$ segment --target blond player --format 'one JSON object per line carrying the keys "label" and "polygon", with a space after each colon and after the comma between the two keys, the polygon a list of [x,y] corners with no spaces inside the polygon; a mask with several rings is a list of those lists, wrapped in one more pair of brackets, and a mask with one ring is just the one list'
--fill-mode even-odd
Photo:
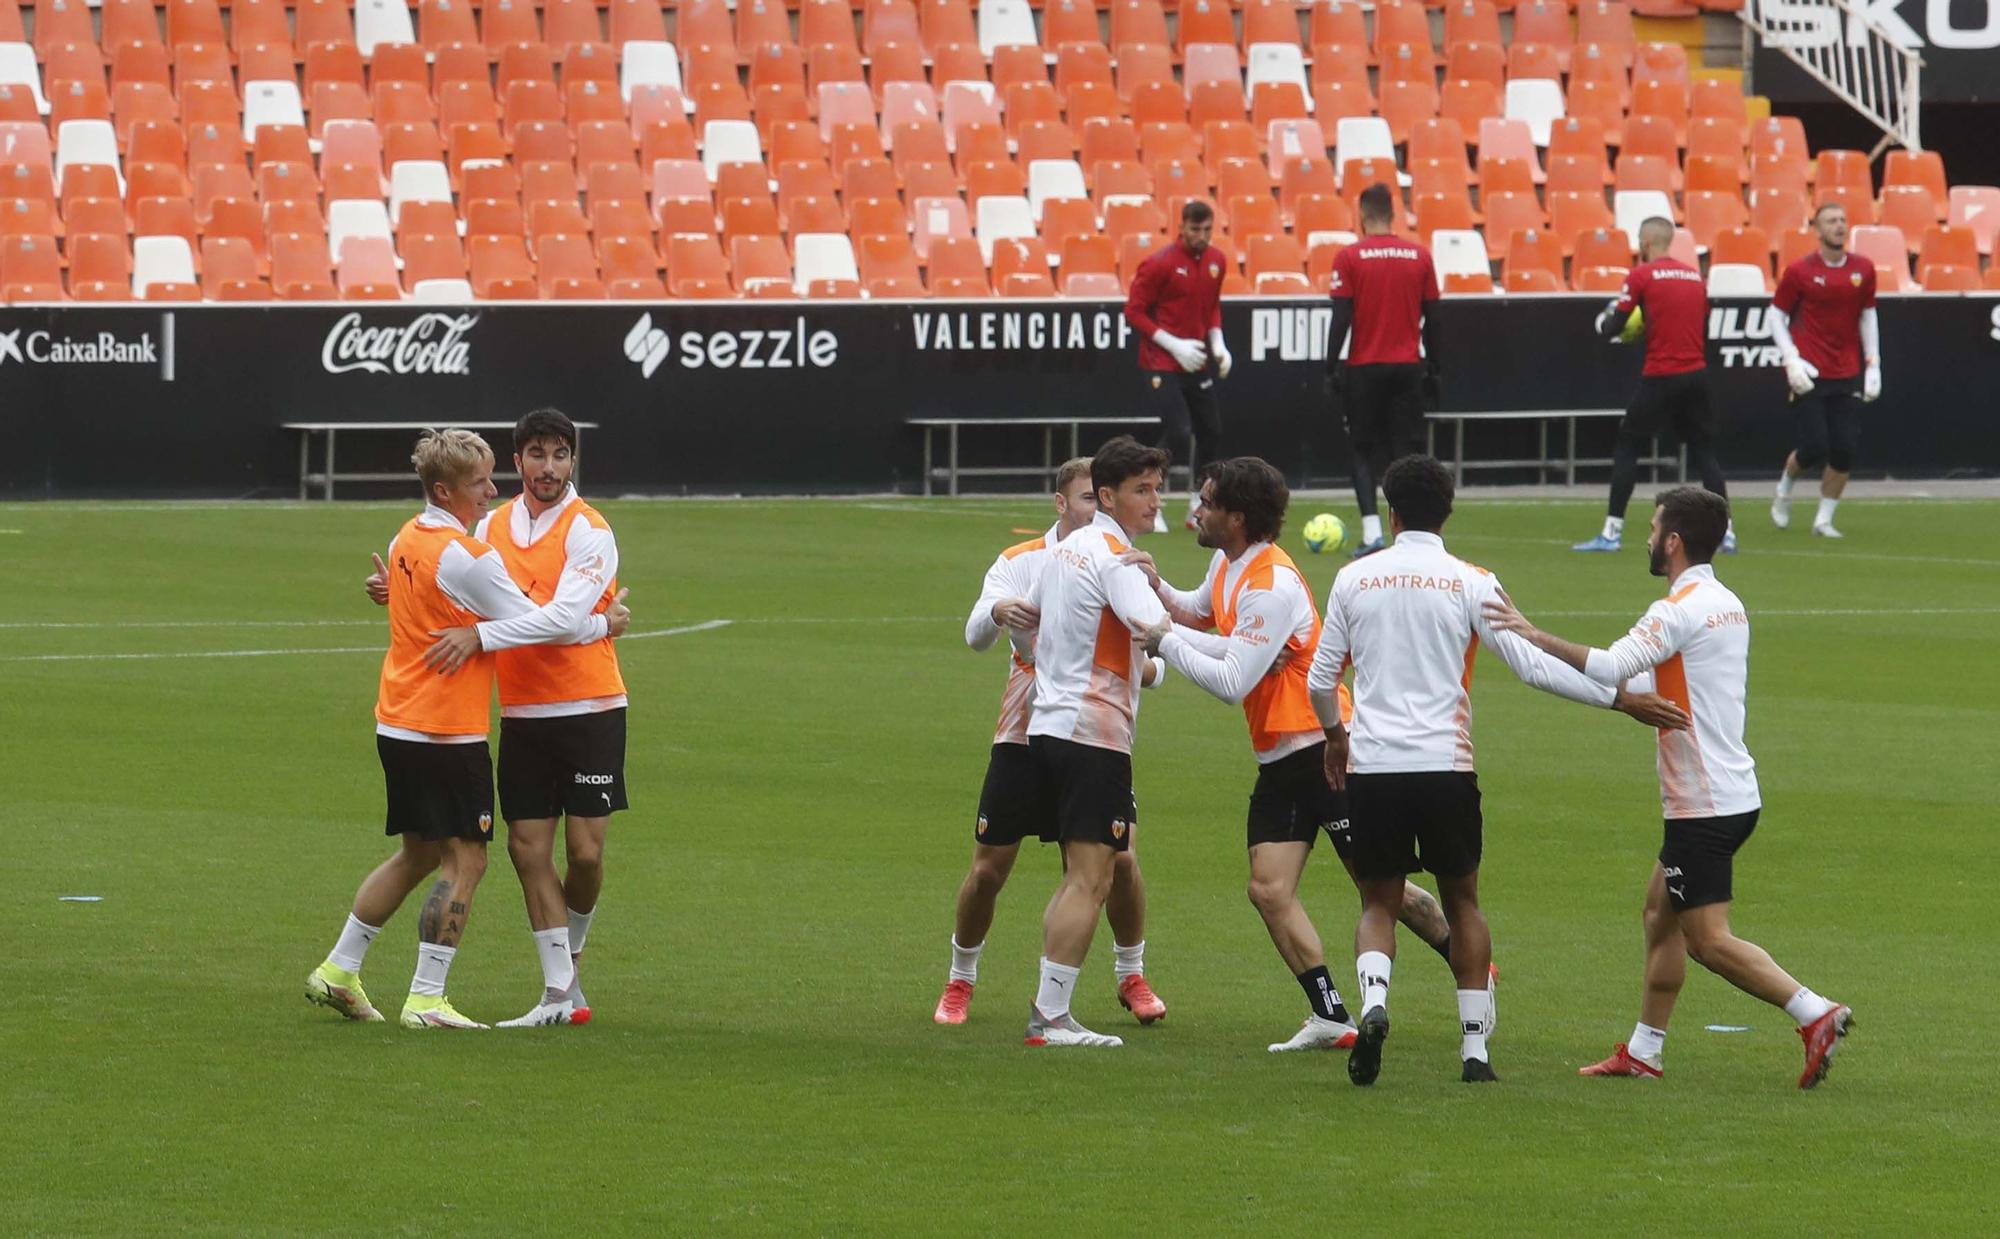
{"label": "blond player", "polygon": [[1145,659],[1132,635],[1162,619],[1164,610],[1141,570],[1119,559],[1137,535],[1151,530],[1161,504],[1169,453],[1121,436],[1106,443],[1092,460],[1091,479],[1098,506],[1091,523],[1069,536],[1048,556],[1025,601],[1037,610],[1035,701],[1028,731],[1031,752],[1055,811],[1055,828],[1063,850],[1064,876],[1045,913],[1040,979],[1024,1040],[1031,1046],[1117,1047],[1122,1039],[1090,1031],[1070,1014],[1073,992],[1110,887],[1117,853],[1127,850],[1137,814],[1130,753]]}
{"label": "blond player", "polygon": [[[1056,840],[1055,814],[1029,749],[1027,732],[1034,692],[1033,650],[1037,615],[1025,598],[1051,549],[1094,518],[1097,502],[1090,483],[1091,459],[1079,457],[1064,463],[1057,472],[1054,502],[1058,520],[1043,536],[1006,548],[990,567],[966,625],[965,642],[976,652],[992,648],[1004,633],[1010,638],[1010,668],[975,822],[973,860],[957,894],[949,974],[933,1016],[936,1024],[964,1024],[978,977],[978,967],[998,896],[1008,879],[1024,838]],[[1120,1001],[1145,1025],[1165,1016],[1166,1008],[1144,977],[1145,890],[1136,855],[1136,823],[1129,832],[1130,847],[1116,856],[1105,911],[1114,935],[1114,963]],[[1147,668],[1147,687],[1157,683],[1162,664]]]}
{"label": "blond player", "polygon": [[1585,1076],[1661,1077],[1667,1024],[1684,981],[1688,956],[1743,991],[1783,1009],[1797,1022],[1806,1057],[1798,1087],[1809,1090],[1822,1080],[1852,1022],[1852,1011],[1803,987],[1759,946],[1734,936],[1729,924],[1733,856],[1756,828],[1761,806],[1755,766],[1744,742],[1750,626],[1743,602],[1717,579],[1711,564],[1730,524],[1727,501],[1712,492],[1681,486],[1659,496],[1648,542],[1651,572],[1670,579],[1668,596],[1652,605],[1630,632],[1606,650],[1591,648],[1539,631],[1501,595],[1486,604],[1485,614],[1495,629],[1516,634],[1603,685],[1626,683],[1650,675],[1659,692],[1693,718],[1690,730],[1660,731],[1657,760],[1664,814],[1664,840],[1649,881],[1644,910],[1646,964],[1640,1018],[1629,1042],[1619,1044],[1608,1059],[1580,1070]]}
{"label": "blond player", "polygon": [[[1198,542],[1216,552],[1200,590],[1183,592],[1154,576],[1154,585],[1170,617],[1141,636],[1143,642],[1204,691],[1243,708],[1258,769],[1248,808],[1249,898],[1307,999],[1310,1014],[1293,1038],[1267,1047],[1272,1052],[1351,1047],[1356,1029],[1325,964],[1322,941],[1298,897],[1299,883],[1317,837],[1323,830],[1352,878],[1346,793],[1330,788],[1323,775],[1324,735],[1308,696],[1307,674],[1320,637],[1320,619],[1302,572],[1277,543],[1290,493],[1278,470],[1257,457],[1238,457],[1211,465],[1200,487]],[[1449,933],[1439,904],[1428,892],[1409,882],[1400,918],[1449,960]],[[1343,717],[1352,718],[1347,689],[1338,687]],[[1152,562],[1139,551],[1128,557],[1150,571]]]}
{"label": "blond player", "polygon": [[387,790],[386,834],[402,837],[399,850],[363,880],[342,933],[328,958],[306,978],[306,997],[357,1021],[383,1019],[366,997],[359,976],[369,947],[412,889],[434,870],[442,870],[422,908],[417,968],[400,1019],[405,1028],[484,1028],[457,1012],[445,995],[447,977],[484,869],[493,813],[492,766],[486,743],[494,658],[478,654],[453,675],[439,671],[450,655],[434,637],[445,629],[489,619],[522,619],[512,635],[517,642],[590,643],[623,633],[629,617],[619,596],[605,613],[566,617],[535,605],[510,579],[497,553],[467,533],[495,495],[492,452],[478,435],[457,429],[424,433],[412,458],[427,501],[423,511],[404,524],[389,547],[387,576],[390,643],[382,667],[376,712],[377,747]]}

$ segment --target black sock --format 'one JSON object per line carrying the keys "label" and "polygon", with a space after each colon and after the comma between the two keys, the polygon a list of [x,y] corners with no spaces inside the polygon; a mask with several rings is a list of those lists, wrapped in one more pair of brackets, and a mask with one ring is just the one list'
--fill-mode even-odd
{"label": "black sock", "polygon": [[1345,1024],[1352,1022],[1326,967],[1322,965],[1298,975],[1297,979],[1305,993],[1313,1013],[1321,1018]]}
{"label": "black sock", "polygon": [[1450,948],[1451,944],[1449,930],[1443,939],[1436,943],[1428,943],[1449,965],[1451,961]]}

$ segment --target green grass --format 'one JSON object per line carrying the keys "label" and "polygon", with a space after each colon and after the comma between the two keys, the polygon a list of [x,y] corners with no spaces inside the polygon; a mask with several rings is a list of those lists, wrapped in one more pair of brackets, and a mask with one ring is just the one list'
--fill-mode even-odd
{"label": "green grass", "polygon": [[[606,892],[587,963],[598,1022],[577,1031],[453,1037],[343,1024],[299,998],[364,871],[386,852],[370,719],[382,626],[358,582],[406,512],[398,506],[0,507],[0,561],[16,584],[0,608],[0,717],[13,815],[0,846],[0,1056],[6,1076],[0,1229],[8,1233],[1116,1233],[1780,1234],[1992,1234],[2000,1213],[1984,1168],[2000,1132],[1992,1076],[1994,827],[2000,574],[1993,504],[1851,503],[1841,545],[1773,533],[1751,508],[1741,556],[1721,566],[1755,621],[1750,730],[1767,807],[1738,866],[1736,924],[1811,985],[1856,1006],[1860,1022],[1827,1086],[1802,1096],[1790,1021],[1697,970],[1682,1001],[1662,1085],[1578,1080],[1573,1070],[1625,1037],[1637,1010],[1639,895],[1660,831],[1649,735],[1633,723],[1530,692],[1482,659],[1474,726],[1488,819],[1485,893],[1504,976],[1494,1089],[1457,1083],[1455,1011],[1444,966],[1405,936],[1385,1074],[1372,1091],[1349,1086],[1337,1055],[1271,1057],[1304,1005],[1243,895],[1243,806],[1253,771],[1240,715],[1177,679],[1145,700],[1136,757],[1151,903],[1149,969],[1173,1015],[1141,1031],[1114,1004],[1105,934],[1087,967],[1079,1015],[1128,1038],[1119,1053],[1032,1053],[1018,1044],[1056,855],[1032,849],[1004,896],[968,1026],[930,1024],[1003,669],[962,647],[961,620],[993,551],[1050,519],[1037,501],[611,503],[639,633],[729,618],[728,628],[625,642],[633,810],[613,825]],[[1585,559],[1562,548],[1596,524],[1596,505],[1468,503],[1446,531],[1453,548],[1496,571],[1526,611],[1566,635],[1606,643],[1658,593],[1637,551]],[[489,1019],[524,1010],[539,981],[512,873],[497,853],[451,982],[461,1008]],[[1305,886],[1337,980],[1349,980],[1354,891],[1323,848]],[[393,1012],[414,957],[413,908],[394,920],[368,963],[374,996]],[[1155,549],[1170,576],[1191,583],[1205,557],[1179,532]],[[221,658],[160,655],[281,648],[330,652]],[[1341,561],[1305,561],[1319,597]]]}

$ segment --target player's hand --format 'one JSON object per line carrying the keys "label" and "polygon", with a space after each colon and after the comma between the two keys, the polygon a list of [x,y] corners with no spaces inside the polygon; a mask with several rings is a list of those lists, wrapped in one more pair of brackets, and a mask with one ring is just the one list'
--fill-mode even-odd
{"label": "player's hand", "polygon": [[1785,360],[1784,365],[1788,385],[1794,396],[1803,396],[1811,392],[1818,373],[1814,366],[1800,356],[1794,354]]}
{"label": "player's hand", "polygon": [[1496,631],[1513,633],[1531,641],[1538,630],[1521,613],[1504,591],[1498,591],[1495,599],[1483,604],[1483,613],[1490,626]]}
{"label": "player's hand", "polygon": [[1882,390],[1882,378],[1879,364],[1872,364],[1865,368],[1862,395],[1863,402],[1873,402],[1880,397]]}
{"label": "player's hand", "polygon": [[442,630],[432,630],[430,634],[436,639],[423,655],[424,664],[440,674],[452,674],[483,650],[476,627],[468,625]]}
{"label": "player's hand", "polygon": [[1294,658],[1294,654],[1290,644],[1281,646],[1270,667],[1266,674],[1265,678],[1269,678],[1279,675]]}
{"label": "player's hand", "polygon": [[1153,558],[1149,552],[1133,548],[1121,554],[1119,558],[1121,563],[1138,567],[1146,576],[1151,587],[1157,591],[1163,582]]}
{"label": "player's hand", "polygon": [[1233,356],[1218,340],[1213,347],[1213,355],[1216,366],[1217,378],[1228,379],[1233,363]]}
{"label": "player's hand", "polygon": [[604,613],[607,623],[607,636],[613,638],[621,637],[629,628],[631,614],[624,602],[630,590],[621,588],[614,597],[610,605]]}
{"label": "player's hand", "polygon": [[1207,362],[1207,351],[1201,343],[1161,333],[1162,337],[1158,342],[1184,372],[1193,373],[1202,370]]}
{"label": "player's hand", "polygon": [[1421,397],[1424,409],[1428,412],[1436,412],[1442,408],[1442,389],[1441,372],[1433,365],[1425,371],[1420,382]]}
{"label": "player's hand", "polygon": [[990,615],[994,623],[1003,628],[1025,631],[1036,629],[1039,623],[1039,609],[1021,598],[1008,598],[1000,600],[993,605]]}
{"label": "player's hand", "polygon": [[375,566],[376,571],[364,580],[364,587],[370,600],[377,605],[386,605],[388,598],[388,571],[379,553],[370,553]]}
{"label": "player's hand", "polygon": [[1691,724],[1691,719],[1677,704],[1654,693],[1631,693],[1621,686],[1617,691],[1612,705],[1613,709],[1626,714],[1638,721],[1657,730],[1686,730]]}
{"label": "player's hand", "polygon": [[1158,654],[1160,645],[1166,635],[1172,630],[1173,624],[1171,617],[1163,616],[1158,622],[1137,631],[1135,638],[1149,657]]}
{"label": "player's hand", "polygon": [[1324,776],[1329,787],[1336,791],[1346,791],[1348,769],[1349,733],[1343,724],[1327,730],[1324,758]]}

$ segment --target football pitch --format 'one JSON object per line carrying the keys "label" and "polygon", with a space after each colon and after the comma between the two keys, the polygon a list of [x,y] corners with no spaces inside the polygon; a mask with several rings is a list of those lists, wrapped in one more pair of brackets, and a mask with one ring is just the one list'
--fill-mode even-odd
{"label": "football pitch", "polygon": [[[1843,543],[1783,533],[1743,500],[1743,554],[1718,564],[1754,622],[1749,733],[1766,809],[1736,868],[1735,925],[1816,990],[1854,1006],[1858,1023],[1824,1086],[1799,1093],[1800,1043],[1785,1017],[1692,968],[1658,1083],[1576,1077],[1631,1032],[1640,982],[1639,900],[1661,834],[1650,734],[1632,721],[1532,692],[1484,655],[1472,688],[1487,837],[1483,889],[1502,975],[1492,1088],[1458,1083],[1456,1010],[1443,962],[1402,932],[1382,1080],[1353,1088],[1338,1054],[1270,1055],[1306,1010],[1244,894],[1244,807],[1254,771],[1241,714],[1175,677],[1143,698],[1135,763],[1149,895],[1148,974],[1172,1013],[1144,1030],[1115,1004],[1108,931],[1100,928],[1075,1007],[1085,1024],[1126,1037],[1120,1051],[1029,1051],[1020,1042],[1057,855],[1030,843],[1002,900],[967,1025],[932,1025],[1005,663],[964,648],[963,618],[996,551],[1051,524],[1043,500],[972,500],[608,502],[635,620],[619,651],[631,696],[630,813],[616,818],[583,975],[597,1015],[587,1028],[417,1034],[392,1022],[414,961],[416,899],[389,924],[364,973],[389,1025],[350,1025],[302,1000],[301,981],[331,946],[357,882],[388,851],[371,714],[386,623],[359,583],[412,505],[0,505],[0,560],[15,585],[0,608],[0,722],[15,818],[0,847],[0,1053],[6,1065],[0,1230],[8,1234],[1330,1234],[1995,1234],[2000,1204],[1987,1171],[2000,1131],[1994,1048],[1995,774],[2000,772],[2000,503],[1857,501],[1842,508]],[[1620,556],[1571,555],[1602,509],[1592,502],[1465,502],[1444,533],[1454,551],[1495,571],[1530,618],[1563,635],[1606,645],[1660,593],[1635,536]],[[489,1021],[526,1011],[540,984],[517,883],[497,845],[450,982],[460,1009]],[[1350,989],[1356,896],[1328,847],[1319,848],[1303,887],[1336,981]],[[1343,556],[1306,557],[1296,530],[1314,510],[1356,517],[1348,499],[1295,501],[1286,539],[1321,601]],[[1208,556],[1181,530],[1143,542],[1177,584],[1197,583]]]}

